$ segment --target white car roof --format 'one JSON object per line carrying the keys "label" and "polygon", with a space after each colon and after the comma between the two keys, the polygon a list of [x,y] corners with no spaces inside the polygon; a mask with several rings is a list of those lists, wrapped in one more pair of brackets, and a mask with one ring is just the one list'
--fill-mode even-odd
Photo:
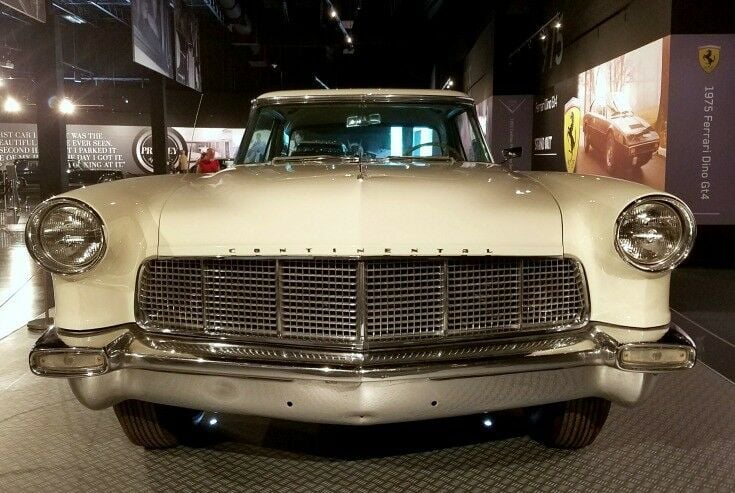
{"label": "white car roof", "polygon": [[289,98],[318,97],[322,98],[332,96],[368,96],[372,95],[385,96],[391,95],[424,97],[428,96],[470,98],[467,94],[456,91],[433,89],[381,89],[377,88],[367,89],[320,89],[298,90],[267,92],[261,95],[256,99]]}

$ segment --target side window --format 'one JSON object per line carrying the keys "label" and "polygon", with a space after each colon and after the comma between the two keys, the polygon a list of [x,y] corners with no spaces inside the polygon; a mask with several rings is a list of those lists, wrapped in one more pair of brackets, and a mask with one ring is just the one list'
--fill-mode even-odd
{"label": "side window", "polygon": [[458,134],[467,160],[470,161],[488,161],[481,142],[477,142],[478,133],[474,131],[470,118],[466,111],[455,117],[455,120]]}
{"label": "side window", "polygon": [[245,157],[244,163],[258,163],[265,162],[272,132],[275,124],[275,118],[268,114],[261,113],[256,121],[255,128],[250,141]]}

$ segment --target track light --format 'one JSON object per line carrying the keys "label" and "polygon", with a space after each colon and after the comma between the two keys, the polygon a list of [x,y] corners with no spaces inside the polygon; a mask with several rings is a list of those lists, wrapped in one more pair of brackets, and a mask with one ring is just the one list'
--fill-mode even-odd
{"label": "track light", "polygon": [[543,30],[540,34],[540,40],[544,41],[547,37],[545,30],[544,32]]}
{"label": "track light", "polygon": [[332,7],[329,13],[330,18],[334,19],[335,18],[337,17],[337,13],[335,9],[333,8]]}
{"label": "track light", "polygon": [[557,19],[553,25],[553,27],[556,29],[560,29],[562,26],[561,21]]}
{"label": "track light", "polygon": [[3,111],[7,113],[17,113],[21,111],[22,107],[18,100],[17,100],[11,96],[7,96],[3,104]]}
{"label": "track light", "polygon": [[348,44],[352,44],[353,42],[353,40],[351,36],[347,34],[345,39]]}
{"label": "track light", "polygon": [[452,78],[450,76],[445,82],[443,86],[442,87],[443,90],[446,90],[451,88],[454,86],[454,82]]}
{"label": "track light", "polygon": [[58,104],[57,108],[60,113],[65,115],[69,115],[74,113],[76,109],[76,105],[68,98],[63,98]]}

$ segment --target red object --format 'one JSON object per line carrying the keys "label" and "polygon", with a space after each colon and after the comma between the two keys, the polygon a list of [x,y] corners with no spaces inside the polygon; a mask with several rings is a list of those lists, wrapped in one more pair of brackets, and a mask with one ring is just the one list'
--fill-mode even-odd
{"label": "red object", "polygon": [[200,160],[198,167],[198,173],[214,173],[220,171],[220,164],[218,160]]}

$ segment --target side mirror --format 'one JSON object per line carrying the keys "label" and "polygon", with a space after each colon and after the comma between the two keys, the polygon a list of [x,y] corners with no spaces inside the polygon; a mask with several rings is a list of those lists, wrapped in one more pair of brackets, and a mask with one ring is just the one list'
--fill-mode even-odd
{"label": "side mirror", "polygon": [[506,148],[502,150],[502,154],[504,161],[504,163],[516,158],[522,157],[522,147],[518,146],[516,147]]}

